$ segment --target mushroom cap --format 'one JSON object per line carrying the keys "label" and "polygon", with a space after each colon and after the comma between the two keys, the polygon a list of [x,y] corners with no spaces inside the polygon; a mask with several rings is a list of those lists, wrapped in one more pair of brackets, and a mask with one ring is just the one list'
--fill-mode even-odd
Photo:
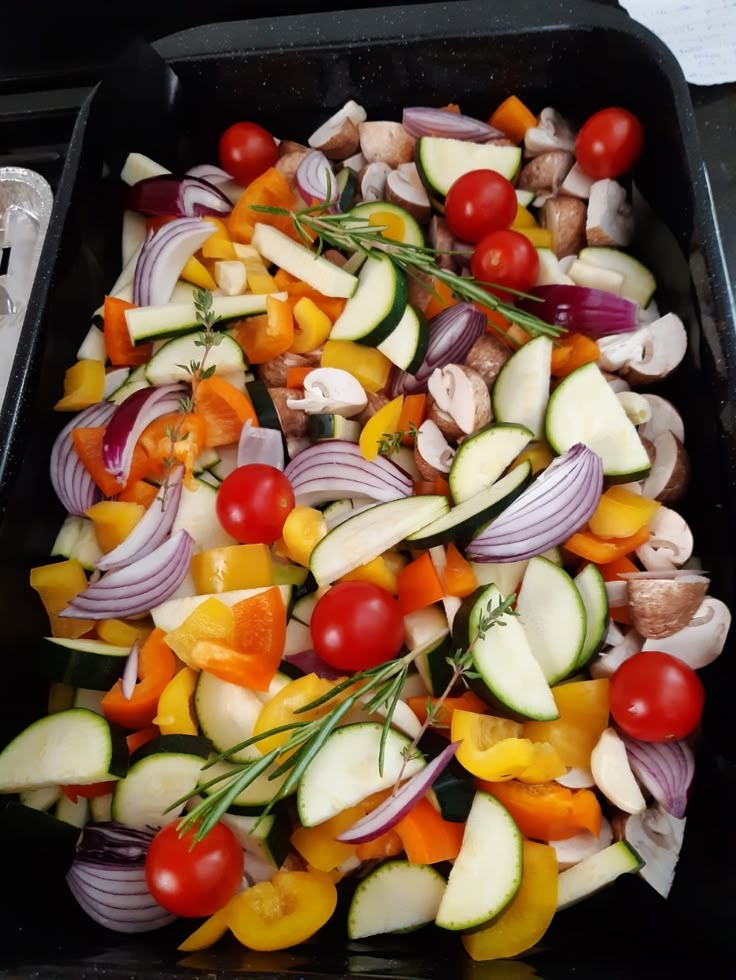
{"label": "mushroom cap", "polygon": [[435,423],[448,441],[457,442],[458,438],[464,435],[463,431],[451,416],[439,408],[434,398],[430,393],[427,397],[427,418]]}
{"label": "mushroom cap", "polygon": [[632,578],[628,580],[629,605],[632,622],[637,632],[647,639],[658,639],[670,636],[685,627],[692,619],[706,594],[708,586],[708,580],[702,576],[693,575],[689,581],[682,578],[671,579]]}
{"label": "mushroom cap", "polygon": [[299,149],[283,155],[276,161],[275,167],[287,180],[292,181],[295,179],[297,170],[309,151]]}
{"label": "mushroom cap", "polygon": [[574,155],[566,150],[552,150],[534,157],[523,168],[520,173],[518,187],[523,190],[557,192],[562,183],[574,164]]}
{"label": "mushroom cap", "polygon": [[650,538],[646,544],[639,547],[635,553],[647,571],[668,571],[680,566],[691,558],[694,544],[693,535],[687,523],[681,515],[671,508],[662,505],[654,514],[649,524]]}
{"label": "mushroom cap", "polygon": [[541,112],[536,126],[527,130],[524,139],[525,152],[527,156],[533,156],[553,150],[565,150],[573,154],[575,147],[575,135],[570,125],[557,110],[551,107],[544,107]]}
{"label": "mushroom cap", "polygon": [[556,256],[560,258],[577,254],[585,244],[586,206],[585,202],[579,199],[570,197],[555,197],[546,201],[542,207],[540,217],[542,226],[549,229],[552,233],[553,239],[553,250]]}
{"label": "mushroom cap", "polygon": [[392,169],[397,168],[401,163],[413,162],[417,140],[408,133],[401,123],[390,121],[369,121],[360,123],[359,128],[360,148],[368,162],[384,162]]}
{"label": "mushroom cap", "polygon": [[683,496],[689,484],[691,471],[688,454],[682,442],[669,431],[663,431],[654,441],[654,458],[650,472],[645,481],[642,488],[643,495],[667,504],[675,502]]}
{"label": "mushroom cap", "polygon": [[684,441],[684,423],[679,413],[672,403],[659,395],[645,393],[641,396],[646,399],[650,406],[651,412],[651,417],[640,430],[640,435],[642,434],[651,440],[655,439],[662,431],[669,430],[682,442]]}
{"label": "mushroom cap", "polygon": [[465,366],[477,373],[489,389],[495,381],[501,369],[511,355],[511,351],[509,347],[500,337],[493,334],[482,334],[474,343],[467,355],[465,361]]}
{"label": "mushroom cap", "polygon": [[354,121],[346,116],[338,121],[326,123],[310,137],[310,146],[321,151],[329,160],[342,160],[355,154],[358,150],[360,144],[358,127]]}
{"label": "mushroom cap", "polygon": [[309,151],[309,147],[297,142],[289,140],[283,140],[279,143],[278,150],[278,157],[281,158],[295,152],[301,152],[305,154]]}
{"label": "mushroom cap", "polygon": [[439,477],[443,477],[449,472],[454,454],[454,450],[449,446],[438,426],[430,419],[425,419],[419,428],[414,448],[414,456],[417,468],[420,474],[424,480],[433,480]]}
{"label": "mushroom cap", "polygon": [[666,638],[661,638],[655,641],[646,640],[641,649],[646,650],[653,649],[673,655],[695,669],[699,669],[708,665],[718,658],[722,652],[731,624],[731,612],[723,601],[708,595],[700,605],[691,621],[682,629]]}
{"label": "mushroom cap", "polygon": [[627,361],[622,370],[627,379],[634,385],[641,385],[661,380],[673,372],[682,361],[687,350],[687,333],[681,320],[674,313],[669,313],[642,328],[644,336],[643,356],[639,359]]}
{"label": "mushroom cap", "polygon": [[449,364],[443,368],[436,369],[428,379],[428,388],[440,410],[452,418],[459,428],[461,433],[467,435],[491,421],[491,409],[490,394],[487,386],[480,375],[475,371],[462,365]]}
{"label": "mushroom cap", "polygon": [[587,243],[591,246],[602,246],[623,247],[632,243],[634,231],[634,219],[633,210],[627,201],[625,189],[613,179],[597,180],[590,189],[586,230]]}
{"label": "mushroom cap", "polygon": [[415,183],[412,179],[399,169],[388,172],[384,191],[386,201],[401,207],[417,221],[425,224],[431,213],[431,203],[424,187]]}

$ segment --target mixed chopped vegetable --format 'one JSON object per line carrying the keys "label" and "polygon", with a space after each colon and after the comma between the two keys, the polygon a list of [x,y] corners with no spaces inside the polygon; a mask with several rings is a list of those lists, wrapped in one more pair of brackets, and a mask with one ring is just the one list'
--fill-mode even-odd
{"label": "mixed chopped vegetable", "polygon": [[117,932],[148,932],[181,917],[205,919],[179,949],[203,950],[229,932],[252,950],[284,949],[309,939],[335,914],[338,887],[350,893],[346,933],[355,939],[434,924],[457,933],[474,960],[514,957],[540,941],[555,914],[630,872],[667,896],[682,840],[704,694],[696,671],[720,655],[731,620],[693,556],[693,534],[674,508],[689,480],[683,421],[672,404],[642,388],[674,372],[687,351],[683,324],[655,306],[655,277],[627,251],[636,230],[623,183],[643,149],[643,127],[627,110],[606,107],[577,131],[552,107],[537,114],[511,96],[483,123],[452,106],[406,108],[401,122],[368,119],[364,108],[350,100],[301,144],[275,138],[255,122],[237,122],[221,136],[219,161],[176,175],[132,152],[120,176],[128,186],[120,275],[95,314],[55,409],[75,413],[54,444],[49,477],[67,514],[48,563],[29,573],[50,622],[38,665],[50,682],[49,714],[22,732],[0,754],[0,792],[82,829],[67,883],[81,907],[97,922]]}

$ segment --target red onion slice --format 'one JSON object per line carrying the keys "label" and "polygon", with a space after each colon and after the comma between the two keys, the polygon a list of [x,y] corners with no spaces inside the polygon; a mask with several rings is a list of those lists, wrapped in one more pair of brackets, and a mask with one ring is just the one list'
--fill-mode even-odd
{"label": "red onion slice", "polygon": [[190,168],[185,172],[185,176],[198,178],[216,186],[234,180],[232,176],[221,168],[211,164],[201,164]]}
{"label": "red onion slice", "polygon": [[296,181],[299,192],[306,203],[310,205],[327,201],[333,204],[338,200],[339,193],[333,169],[329,161],[320,150],[311,150],[301,161],[296,172]]}
{"label": "red onion slice", "polygon": [[202,217],[206,215],[228,215],[232,209],[232,204],[219,188],[201,177],[189,176],[179,179],[168,173],[139,181],[128,190],[126,205],[128,209],[146,214],[164,216],[175,215],[179,217]]}
{"label": "red onion slice", "polygon": [[694,753],[686,742],[674,741],[662,743],[644,742],[638,741],[622,736],[632,770],[644,787],[666,812],[679,819],[685,816],[689,792],[695,772]]}
{"label": "red onion slice", "polygon": [[177,589],[188,573],[193,551],[193,540],[187,531],[181,530],[151,553],[123,568],[110,571],[72,599],[59,615],[69,618],[86,618],[95,620],[133,616],[144,613],[169,598]]}
{"label": "red onion slice", "polygon": [[539,298],[541,302],[519,298],[518,306],[548,323],[562,327],[574,332],[582,333],[594,339],[610,335],[635,331],[639,329],[639,304],[602,290],[574,285],[555,284],[530,288],[529,294]]}
{"label": "red onion slice", "polygon": [[133,392],[122,402],[116,406],[107,426],[103,440],[103,461],[107,470],[123,483],[127,479],[137,441],[147,426],[153,421],[163,415],[176,411],[180,408],[180,399],[184,391],[183,387],[177,383],[161,386],[149,387]]}
{"label": "red onion slice", "polygon": [[453,112],[433,107],[408,107],[403,110],[402,124],[409,134],[417,138],[425,136],[449,138],[482,143],[505,136],[501,131],[477,119]]}
{"label": "red onion slice", "polygon": [[441,773],[450,763],[460,744],[460,740],[450,744],[423,769],[410,778],[403,786],[374,810],[336,838],[340,842],[358,844],[370,841],[393,828],[413,807],[424,796]]}
{"label": "red onion slice", "polygon": [[60,432],[55,441],[51,452],[49,473],[52,486],[58,499],[68,513],[77,516],[84,516],[87,509],[102,498],[102,494],[78,455],[71,436],[72,429],[80,427],[92,427],[107,424],[116,408],[112,403],[100,402],[85,409],[74,417]]}
{"label": "red onion slice", "polygon": [[313,650],[306,650],[283,657],[286,661],[295,666],[306,674],[314,673],[316,676],[330,680],[334,680],[345,676],[345,672],[337,669],[329,665]]}
{"label": "red onion slice", "polygon": [[466,556],[480,562],[508,562],[530,559],[562,543],[585,524],[597,507],[603,488],[602,459],[582,443],[577,443],[559,457],[475,539],[467,546]]}
{"label": "red onion slice", "polygon": [[141,249],[135,268],[133,287],[133,301],[137,306],[163,305],[169,302],[175,286],[186,263],[194,254],[216,231],[215,224],[192,218],[178,218],[163,226],[154,234],[148,236]]}
{"label": "red onion slice", "polygon": [[321,443],[308,447],[286,466],[285,474],[293,487],[297,504],[315,506],[332,500],[359,495],[383,502],[412,495],[413,483],[406,473],[389,460],[381,456],[369,462],[364,459],[357,445],[341,440],[333,440],[328,443]]}
{"label": "red onion slice", "polygon": [[146,885],[145,858],[148,847],[155,834],[153,830],[140,831],[111,822],[88,825],[82,830],[75,857],[66,877],[69,888],[80,906],[93,920],[114,931],[122,933],[141,933],[157,929],[173,921],[175,917],[155,901]]}
{"label": "red onion slice", "polygon": [[134,691],[138,677],[139,653],[139,646],[138,641],[135,641],[126,660],[121,680],[121,687],[123,695],[126,700],[130,700]]}
{"label": "red onion slice", "polygon": [[427,381],[435,369],[444,367],[450,363],[463,364],[468,353],[477,339],[486,332],[486,316],[469,303],[459,303],[445,309],[429,320],[427,326],[429,333],[427,352],[423,363],[414,375],[398,370],[393,373],[391,381],[391,389],[393,395],[427,392]]}
{"label": "red onion slice", "polygon": [[284,446],[281,432],[274,429],[252,426],[251,420],[247,420],[241,431],[237,454],[237,466],[241,466],[256,463],[270,465],[283,471],[285,464]]}
{"label": "red onion slice", "polygon": [[160,493],[150,505],[139,522],[121,544],[100,559],[96,564],[97,570],[106,571],[123,567],[146,556],[166,540],[171,530],[177,514],[182,494],[183,467],[176,467],[170,475],[163,502]]}

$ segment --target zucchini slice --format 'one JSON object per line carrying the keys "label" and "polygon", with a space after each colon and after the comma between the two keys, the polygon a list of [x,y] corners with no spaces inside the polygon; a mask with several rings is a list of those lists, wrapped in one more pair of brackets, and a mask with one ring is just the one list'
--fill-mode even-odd
{"label": "zucchini slice", "polygon": [[[360,218],[378,226],[385,224],[390,226],[386,236],[410,245],[421,247],[425,246],[425,238],[421,228],[415,219],[404,209],[397,205],[384,201],[364,202],[351,210],[351,217]],[[403,226],[403,233],[398,237],[394,234],[400,222]]]}
{"label": "zucchini slice", "polygon": [[634,849],[626,841],[619,841],[562,872],[558,881],[558,911],[566,908],[593,894],[610,884],[621,875],[627,873],[637,873],[645,864]]}
{"label": "zucchini slice", "polygon": [[291,825],[287,814],[280,810],[264,816],[239,814],[227,812],[221,817],[221,822],[230,828],[245,851],[261,858],[277,868],[281,868],[290,850]]}
{"label": "zucchini slice", "polygon": [[492,423],[479,430],[461,443],[454,457],[448,478],[453,499],[457,505],[493,485],[533,438],[533,432],[524,426],[512,423],[500,424]]}
{"label": "zucchini slice", "polygon": [[382,863],[365,877],[357,887],[349,907],[347,925],[349,939],[354,940],[376,935],[411,931],[433,921],[437,913],[447,885],[445,878],[431,865],[410,864],[407,860],[393,860]]}
{"label": "zucchini slice", "polygon": [[[137,307],[126,311],[126,320],[132,343],[142,343],[150,341],[179,337],[197,330],[200,322],[193,302],[173,302],[162,305]],[[266,313],[266,295],[249,293],[244,295],[228,296],[214,296],[212,306],[215,315],[223,320],[228,320]],[[286,293],[275,293],[275,297],[282,300],[286,297]]]}
{"label": "zucchini slice", "polygon": [[635,258],[619,249],[601,246],[592,246],[582,249],[578,256],[580,261],[611,271],[616,272],[623,276],[624,281],[619,295],[638,303],[643,309],[650,304],[656,290],[657,284],[652,272]]}
{"label": "zucchini slice", "polygon": [[184,529],[193,537],[195,553],[206,550],[238,544],[238,542],[223,529],[216,512],[217,490],[202,478],[197,478],[196,488],[190,489],[183,485],[179,507],[172,528],[172,534]]}
{"label": "zucchini slice", "polygon": [[421,137],[416,148],[417,171],[430,197],[441,205],[451,185],[463,174],[479,169],[490,169],[498,172],[510,180],[514,177],[520,166],[522,153],[520,148],[487,144],[477,144],[455,139],[436,137]]}
{"label": "zucchini slice", "polygon": [[350,298],[355,292],[358,284],[356,278],[322,256],[302,245],[272,226],[257,222],[251,243],[265,259],[299,279],[307,283],[323,295],[331,297]]}
{"label": "zucchini slice", "polygon": [[[200,671],[196,683],[193,700],[194,708],[200,730],[211,742],[216,752],[222,752],[252,736],[257,718],[263,707],[262,701],[247,688],[224,681],[205,671]],[[256,745],[251,745],[231,757],[235,763],[262,758]]]}
{"label": "zucchini slice", "polygon": [[407,305],[408,293],[406,276],[385,253],[369,255],[361,268],[358,279],[358,287],[333,325],[330,335],[330,340],[346,340],[375,346],[386,340],[402,319]]}
{"label": "zucchini slice", "polygon": [[[198,362],[201,358],[201,349],[197,344],[200,334],[197,330],[169,340],[155,352],[146,365],[145,376],[149,384],[158,385],[191,380],[188,367],[193,362]],[[207,360],[207,369],[214,368],[217,375],[225,375],[244,371],[247,366],[242,347],[230,336],[224,332],[219,335],[222,339],[210,350]],[[149,308],[141,307],[143,311]]]}
{"label": "zucchini slice", "polygon": [[552,341],[548,337],[539,336],[520,347],[501,368],[491,391],[493,415],[498,422],[515,423],[525,427],[532,432],[533,438],[540,439],[544,435],[545,412],[549,399],[551,372]]}
{"label": "zucchini slice", "polygon": [[127,657],[130,652],[129,648],[116,646],[98,640],[45,637],[39,652],[39,668],[49,680],[67,684],[77,688],[84,688],[100,691],[108,691],[122,674]]}
{"label": "zucchini slice", "polygon": [[410,374],[415,373],[423,363],[428,347],[429,331],[422,317],[415,308],[408,303],[400,320],[396,326],[384,341],[378,344],[378,348],[394,365]]}
{"label": "zucchini slice", "polygon": [[576,665],[577,669],[583,667],[601,647],[608,627],[608,602],[605,582],[599,570],[594,564],[590,563],[574,578],[574,583],[582,599],[586,612],[586,629],[585,638]]}

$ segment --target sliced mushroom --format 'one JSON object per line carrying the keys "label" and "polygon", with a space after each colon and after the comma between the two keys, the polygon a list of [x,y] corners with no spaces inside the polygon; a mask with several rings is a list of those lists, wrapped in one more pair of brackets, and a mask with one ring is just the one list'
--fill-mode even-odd
{"label": "sliced mushroom", "polygon": [[308,417],[305,412],[288,408],[288,404],[290,400],[298,398],[301,394],[301,390],[282,387],[275,387],[268,390],[278,417],[280,425],[288,444],[289,455],[293,458],[296,453],[291,450],[296,449],[299,441],[307,438]]}
{"label": "sliced mushroom", "polygon": [[584,172],[581,166],[576,162],[563,181],[560,187],[560,193],[564,195],[573,196],[586,200],[589,198],[594,179]]}
{"label": "sliced mushroom", "polygon": [[292,181],[295,179],[296,173],[302,161],[306,156],[309,151],[305,150],[296,150],[279,158],[275,165],[275,169],[282,173],[287,180]]}
{"label": "sliced mushroom", "polygon": [[[439,253],[447,253],[453,251],[455,240],[444,218],[436,215],[432,217],[429,226],[429,238],[431,246]],[[439,267],[445,269],[454,269],[455,265],[455,259],[453,255],[449,254],[438,254],[436,260]]]}
{"label": "sliced mushroom", "polygon": [[528,156],[535,156],[553,150],[563,150],[573,154],[575,149],[575,134],[570,125],[557,110],[551,107],[545,107],[541,112],[536,126],[527,130],[524,140],[525,151]]}
{"label": "sliced mushroom", "polygon": [[295,152],[306,154],[310,148],[303,144],[289,140],[283,140],[279,143],[278,150],[278,156],[281,158]]}
{"label": "sliced mushroom", "polygon": [[427,418],[436,424],[447,440],[454,442],[458,442],[464,434],[463,431],[451,415],[440,409],[430,391],[427,398]]}
{"label": "sliced mushroom", "polygon": [[402,176],[405,179],[412,183],[416,188],[424,189],[424,186],[419,175],[415,161],[400,164],[396,169]]}
{"label": "sliced mushroom", "polygon": [[617,395],[631,390],[630,385],[623,379],[616,375],[606,371],[602,371],[612,391]]}
{"label": "sliced mushroom", "polygon": [[654,579],[634,578],[628,580],[629,609],[633,626],[646,639],[659,639],[670,636],[687,626],[695,614],[706,594],[709,583],[706,577],[693,574],[675,579]]}
{"label": "sliced mushroom", "polygon": [[304,378],[304,388],[303,397],[291,398],[287,401],[287,407],[311,414],[331,413],[350,418],[361,413],[367,406],[366,393],[358,380],[347,371],[336,368],[317,368]]}
{"label": "sliced mushroom", "polygon": [[346,168],[351,170],[358,174],[368,164],[361,152],[358,152],[343,160],[342,161],[342,168]]}
{"label": "sliced mushroom", "polygon": [[370,392],[365,392],[367,401],[366,408],[355,418],[362,426],[366,424],[384,405],[388,404],[389,399],[385,394]]}
{"label": "sliced mushroom", "polygon": [[663,503],[673,503],[680,499],[686,491],[690,477],[690,465],[688,455],[682,442],[669,431],[664,431],[653,441],[654,453],[654,460],[649,474],[644,482],[642,490],[644,496],[658,500]]}
{"label": "sliced mushroom", "polygon": [[645,398],[637,392],[629,391],[622,391],[617,393],[617,398],[624,409],[627,416],[634,426],[639,426],[646,423],[651,417],[651,407]]}
{"label": "sliced mushroom", "polygon": [[669,313],[642,328],[644,332],[644,346],[642,359],[630,360],[624,365],[623,372],[629,381],[635,385],[650,383],[661,380],[673,372],[684,358],[687,348],[687,333],[681,320],[674,313]]}
{"label": "sliced mushroom", "polygon": [[689,560],[692,555],[694,542],[692,533],[687,523],[681,515],[668,507],[662,506],[654,514],[649,524],[650,536],[648,542],[637,549],[635,553],[647,571],[668,571],[680,566]]}
{"label": "sliced mushroom", "polygon": [[416,139],[408,133],[401,123],[390,121],[370,121],[359,124],[360,147],[368,163],[383,162],[393,169],[401,164],[413,161],[416,147]]}
{"label": "sliced mushroom", "polygon": [[431,212],[431,206],[429,198],[423,186],[418,185],[398,169],[390,171],[387,177],[384,191],[386,201],[401,207],[419,222],[424,223],[429,219]]}
{"label": "sliced mushroom", "polygon": [[609,822],[604,817],[601,822],[601,835],[597,836],[589,831],[583,831],[570,838],[563,840],[549,840],[549,845],[554,848],[557,856],[559,871],[564,870],[597,853],[612,843],[613,839],[613,832]]}
{"label": "sliced mushroom", "polygon": [[589,196],[586,229],[586,238],[589,246],[601,246],[624,247],[632,243],[634,231],[634,220],[633,209],[627,201],[625,189],[616,181],[610,178],[593,182]]}
{"label": "sliced mushroom", "polygon": [[642,859],[644,865],[638,874],[660,895],[666,899],[671,889],[684,837],[686,818],[679,819],[669,814],[657,804],[638,814],[626,816],[622,815],[612,821],[617,840],[626,840]]}
{"label": "sliced mushroom", "polygon": [[467,355],[465,361],[465,366],[476,372],[489,389],[493,385],[501,369],[511,355],[511,351],[509,347],[500,337],[493,334],[482,334],[474,343]]}
{"label": "sliced mushroom", "polygon": [[364,201],[369,202],[382,200],[384,197],[386,181],[388,176],[391,171],[391,167],[387,164],[382,162],[369,163],[359,175],[361,196]]}
{"label": "sliced mushroom", "polygon": [[646,807],[646,802],[629,763],[624,743],[613,728],[607,728],[601,735],[591,754],[591,769],[597,788],[613,805],[627,813],[632,814],[643,811]]}
{"label": "sliced mushroom", "polygon": [[624,281],[623,275],[613,270],[603,268],[581,260],[577,259],[572,263],[568,274],[576,285],[598,289],[618,295],[620,294]]}
{"label": "sliced mushroom", "polygon": [[449,472],[455,453],[454,449],[449,446],[437,424],[430,419],[426,419],[419,427],[414,449],[414,457],[417,468],[422,478],[429,481],[445,475]]}
{"label": "sliced mushroom", "polygon": [[600,654],[590,665],[590,673],[593,678],[598,679],[609,677],[617,670],[620,665],[642,649],[643,637],[633,628],[625,634],[622,640]]}
{"label": "sliced mushroom", "polygon": [[704,667],[716,660],[722,653],[731,623],[731,613],[727,605],[718,599],[708,596],[703,601],[686,627],[668,637],[654,641],[647,640],[643,646],[644,650],[653,649],[671,654],[695,669]]}
{"label": "sliced mushroom", "polygon": [[681,417],[672,403],[658,395],[646,393],[641,396],[647,400],[652,413],[650,419],[640,430],[640,434],[653,441],[664,431],[670,431],[680,442],[684,442],[684,425]]}
{"label": "sliced mushroom", "polygon": [[577,198],[565,197],[557,197],[549,200],[543,205],[540,215],[541,225],[552,232],[553,244],[552,249],[557,257],[561,258],[578,253],[585,243],[586,204]]}
{"label": "sliced mushroom", "polygon": [[530,190],[536,192],[547,192],[556,193],[575,162],[573,153],[562,150],[553,150],[536,156],[524,166],[519,175],[518,187],[523,190]]}
{"label": "sliced mushroom", "polygon": [[364,108],[352,100],[350,100],[313,132],[308,141],[310,147],[321,150],[329,159],[343,159],[353,154],[357,151],[359,143],[358,127],[366,120],[367,114]]}
{"label": "sliced mushroom", "polygon": [[306,356],[288,352],[286,352],[258,366],[258,373],[261,380],[270,387],[281,388],[285,387],[288,371],[292,368],[305,368],[311,366],[310,360]]}
{"label": "sliced mushroom", "polygon": [[344,267],[348,260],[346,258],[343,254],[335,249],[327,249],[321,254],[324,258],[341,268]]}
{"label": "sliced mushroom", "polygon": [[434,400],[436,407],[455,422],[461,433],[469,434],[491,421],[491,405],[489,391],[481,376],[475,371],[462,365],[449,364],[444,368],[437,368],[428,379],[428,389]]}
{"label": "sliced mushroom", "polygon": [[626,605],[628,601],[627,583],[622,580],[605,581],[605,587],[607,598],[609,608],[613,609],[620,608]]}
{"label": "sliced mushroom", "polygon": [[602,370],[613,372],[619,371],[630,361],[639,361],[643,358],[645,342],[647,337],[646,328],[642,327],[638,330],[624,334],[618,334],[601,337],[597,341],[600,352],[598,363]]}

